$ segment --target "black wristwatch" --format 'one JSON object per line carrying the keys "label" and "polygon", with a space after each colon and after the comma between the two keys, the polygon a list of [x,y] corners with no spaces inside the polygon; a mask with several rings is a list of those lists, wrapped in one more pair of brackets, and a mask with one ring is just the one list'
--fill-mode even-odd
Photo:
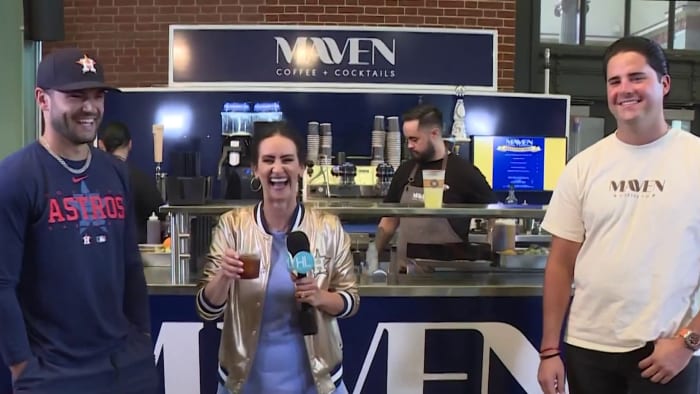
{"label": "black wristwatch", "polygon": [[678,332],[678,336],[684,339],[685,346],[689,349],[695,352],[700,349],[700,334],[693,331],[688,328],[683,328]]}

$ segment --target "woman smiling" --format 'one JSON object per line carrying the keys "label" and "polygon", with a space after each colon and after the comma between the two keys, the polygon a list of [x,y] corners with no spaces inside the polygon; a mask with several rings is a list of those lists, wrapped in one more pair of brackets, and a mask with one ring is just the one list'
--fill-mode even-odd
{"label": "woman smiling", "polygon": [[[255,133],[251,144],[254,177],[250,187],[262,189],[263,200],[254,206],[236,208],[222,215],[216,228],[197,295],[197,309],[201,317],[207,320],[224,319],[219,355],[219,393],[342,394],[347,392],[342,380],[342,342],[336,319],[355,315],[359,306],[359,298],[348,237],[336,216],[305,208],[297,199],[299,182],[304,170],[305,154],[303,141],[284,122],[273,122]],[[288,270],[287,233],[301,231],[307,235],[314,260],[313,273],[302,278],[291,275]],[[317,334],[304,336],[299,321],[300,303],[312,305],[317,328]],[[260,267],[251,276],[249,270],[244,271],[244,264],[250,264],[247,255],[257,255]]]}

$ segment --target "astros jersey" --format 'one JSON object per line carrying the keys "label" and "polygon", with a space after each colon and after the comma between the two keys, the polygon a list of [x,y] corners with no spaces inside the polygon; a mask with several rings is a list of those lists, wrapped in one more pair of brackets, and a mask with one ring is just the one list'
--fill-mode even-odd
{"label": "astros jersey", "polygon": [[[140,311],[133,312],[142,318],[129,318],[130,311],[124,306],[129,300],[124,279],[133,273],[144,289],[142,268],[135,239],[135,231],[128,198],[129,192],[126,166],[104,152],[93,148],[90,166],[84,173],[77,175],[71,173],[39,143],[33,143],[5,159],[0,167],[0,241],[4,253],[0,265],[0,314],[2,330],[0,334],[0,349],[7,362],[17,361],[29,356],[25,334],[32,354],[59,363],[77,359],[86,360],[109,352],[117,347],[140,319],[141,331],[147,330],[147,305],[140,306]],[[16,282],[16,295],[22,314],[13,314],[11,295],[3,291]],[[80,167],[84,162],[69,163],[72,168]]]}

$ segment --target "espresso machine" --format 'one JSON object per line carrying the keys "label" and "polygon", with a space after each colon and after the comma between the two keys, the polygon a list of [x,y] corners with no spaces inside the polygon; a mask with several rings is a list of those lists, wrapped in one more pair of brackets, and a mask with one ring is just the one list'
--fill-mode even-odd
{"label": "espresso machine", "polygon": [[[306,164],[307,170],[302,182],[302,201],[313,199],[344,198],[370,198],[377,199],[386,195],[396,167],[400,164],[401,144],[399,126],[399,117],[393,116],[388,118],[388,131],[385,131],[385,116],[375,114],[371,139],[371,148],[372,156],[368,157],[356,156],[347,156],[345,151],[332,152],[332,128],[330,123],[308,122],[307,147],[309,160]],[[369,165],[361,165],[353,163],[347,159],[370,161]],[[334,157],[335,164],[330,163]]]}
{"label": "espresso machine", "polygon": [[221,114],[222,126],[222,152],[218,163],[217,178],[220,181],[223,199],[233,199],[238,200],[259,199],[261,195],[257,185],[251,184],[253,177],[251,166],[252,160],[250,147],[253,134],[267,123],[283,120],[283,115],[278,102],[260,103],[236,102],[224,103]]}

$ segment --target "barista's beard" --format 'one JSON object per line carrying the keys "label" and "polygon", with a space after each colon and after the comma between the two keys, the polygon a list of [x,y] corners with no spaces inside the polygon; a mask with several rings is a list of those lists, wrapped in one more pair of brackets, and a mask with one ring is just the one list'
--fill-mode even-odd
{"label": "barista's beard", "polygon": [[426,149],[426,150],[416,156],[416,158],[420,163],[425,164],[427,163],[435,160],[434,156],[436,151],[433,145],[431,143]]}

